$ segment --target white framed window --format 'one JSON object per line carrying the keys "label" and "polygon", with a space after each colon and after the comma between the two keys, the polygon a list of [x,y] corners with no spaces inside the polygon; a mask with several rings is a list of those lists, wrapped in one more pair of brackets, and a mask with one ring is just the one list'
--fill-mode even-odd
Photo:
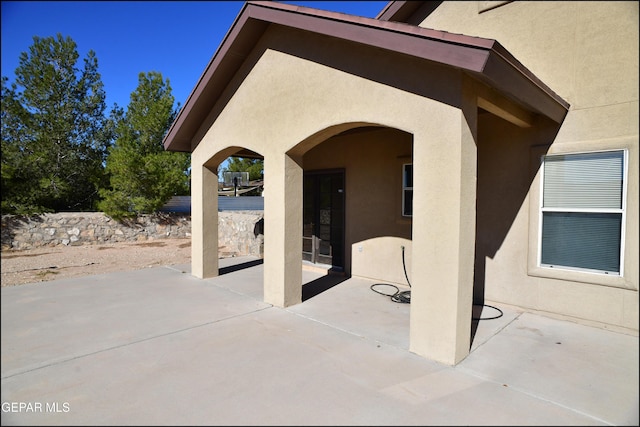
{"label": "white framed window", "polygon": [[627,150],[616,150],[568,154],[548,155],[543,157],[540,212],[538,265],[542,267],[584,271],[602,274],[623,275],[624,231],[625,217]]}
{"label": "white framed window", "polygon": [[402,216],[407,217],[412,217],[413,207],[413,166],[411,162],[407,164],[403,164],[402,169]]}

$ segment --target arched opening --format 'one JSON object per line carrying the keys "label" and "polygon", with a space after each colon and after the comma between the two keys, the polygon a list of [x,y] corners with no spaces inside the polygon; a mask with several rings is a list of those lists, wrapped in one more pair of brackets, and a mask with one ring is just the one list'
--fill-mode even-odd
{"label": "arched opening", "polygon": [[[260,154],[249,149],[235,146],[221,150],[208,159],[193,175],[192,196],[192,272],[195,276],[203,278],[213,277],[235,271],[240,268],[254,266],[262,263],[263,252],[264,222],[263,207],[262,203],[228,203],[219,201],[229,199],[224,190],[224,176],[221,165],[230,158],[235,157],[262,159]],[[234,201],[242,202],[238,196]],[[240,189],[245,190],[245,186],[241,185]]]}
{"label": "arched opening", "polygon": [[[307,150],[301,157],[304,171],[303,210],[303,257],[308,263],[326,265],[336,273],[353,274],[355,256],[356,274],[372,277],[357,268],[367,259],[371,261],[383,251],[384,243],[378,248],[374,241],[383,238],[411,239],[411,235],[410,188],[403,181],[411,170],[413,158],[413,139],[411,134],[394,128],[371,125],[360,125],[342,131],[323,140]],[[378,280],[392,280],[392,278],[378,276]],[[398,261],[400,261],[400,247],[398,247]],[[402,271],[402,266],[398,264],[398,271]]]}
{"label": "arched opening", "polygon": [[[376,124],[358,122],[341,124],[321,131],[301,142],[287,153],[296,155],[302,170],[302,296],[302,305],[319,306],[316,314],[320,320],[388,344],[409,349],[410,304],[397,304],[387,296],[374,292],[371,285],[385,283],[408,289],[407,277],[411,270],[411,236],[412,232],[411,181],[413,158],[413,135],[400,129]],[[330,300],[333,308],[330,314],[319,307],[327,304]]]}

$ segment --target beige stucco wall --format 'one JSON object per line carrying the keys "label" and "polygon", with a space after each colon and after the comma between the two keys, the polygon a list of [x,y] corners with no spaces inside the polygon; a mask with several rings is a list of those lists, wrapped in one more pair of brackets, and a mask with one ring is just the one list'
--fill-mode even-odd
{"label": "beige stucco wall", "polygon": [[[542,128],[533,133],[517,128],[491,115],[483,115],[479,122],[478,234],[475,287],[476,297],[513,304],[555,315],[564,315],[598,326],[638,331],[638,240],[638,84],[638,2],[519,2],[515,1],[479,14],[484,2],[444,2],[421,26],[450,32],[496,39],[540,79],[571,104],[570,110],[557,135],[549,134]],[[628,149],[627,208],[625,228],[624,277],[610,277],[602,275],[545,269],[537,266],[539,204],[539,156],[543,154],[603,150],[608,149]]]}

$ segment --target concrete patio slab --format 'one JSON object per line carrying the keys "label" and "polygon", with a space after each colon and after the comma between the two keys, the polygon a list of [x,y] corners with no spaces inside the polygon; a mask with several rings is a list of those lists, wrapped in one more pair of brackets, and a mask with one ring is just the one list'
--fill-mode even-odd
{"label": "concrete patio slab", "polygon": [[[497,319],[477,321],[470,355],[454,368],[430,361],[408,351],[409,304],[399,304],[371,290],[371,280],[329,277],[315,271],[303,271],[303,303],[283,309],[262,302],[262,263],[256,258],[221,259],[221,276],[203,280],[191,277],[189,266],[179,265],[1,288],[2,425],[638,425],[638,337],[496,306],[504,314]],[[492,317],[493,309],[485,307],[480,317]]]}

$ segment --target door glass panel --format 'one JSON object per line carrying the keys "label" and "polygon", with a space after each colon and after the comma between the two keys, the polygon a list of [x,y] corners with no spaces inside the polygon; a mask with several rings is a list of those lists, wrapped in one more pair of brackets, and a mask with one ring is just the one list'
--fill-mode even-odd
{"label": "door glass panel", "polygon": [[319,190],[320,194],[320,204],[319,209],[327,209],[331,208],[331,185],[332,181],[331,176],[325,176],[320,177],[320,186]]}
{"label": "door glass panel", "polygon": [[319,254],[322,255],[330,256],[331,254],[331,246],[329,241],[327,241],[321,240],[319,246]]}
{"label": "door glass panel", "polygon": [[312,179],[307,179],[310,177],[305,177],[303,187],[304,187],[303,196],[303,237],[312,237],[314,233],[313,226],[314,228],[314,201],[313,197],[314,189],[314,183]]}
{"label": "door glass panel", "polygon": [[319,223],[321,226],[324,225],[330,225],[331,223],[331,210],[329,209],[321,209],[320,212],[320,218]]}
{"label": "door glass panel", "polygon": [[329,242],[331,239],[331,227],[327,225],[320,225],[319,230],[318,236],[322,241]]}
{"label": "door glass panel", "polygon": [[336,266],[343,267],[344,203],[344,177],[343,172],[337,173],[315,174],[308,174],[304,175],[303,194],[303,259],[316,263],[330,264]]}
{"label": "door glass panel", "polygon": [[303,252],[306,252],[311,253],[312,251],[313,239],[311,238],[303,238]]}

